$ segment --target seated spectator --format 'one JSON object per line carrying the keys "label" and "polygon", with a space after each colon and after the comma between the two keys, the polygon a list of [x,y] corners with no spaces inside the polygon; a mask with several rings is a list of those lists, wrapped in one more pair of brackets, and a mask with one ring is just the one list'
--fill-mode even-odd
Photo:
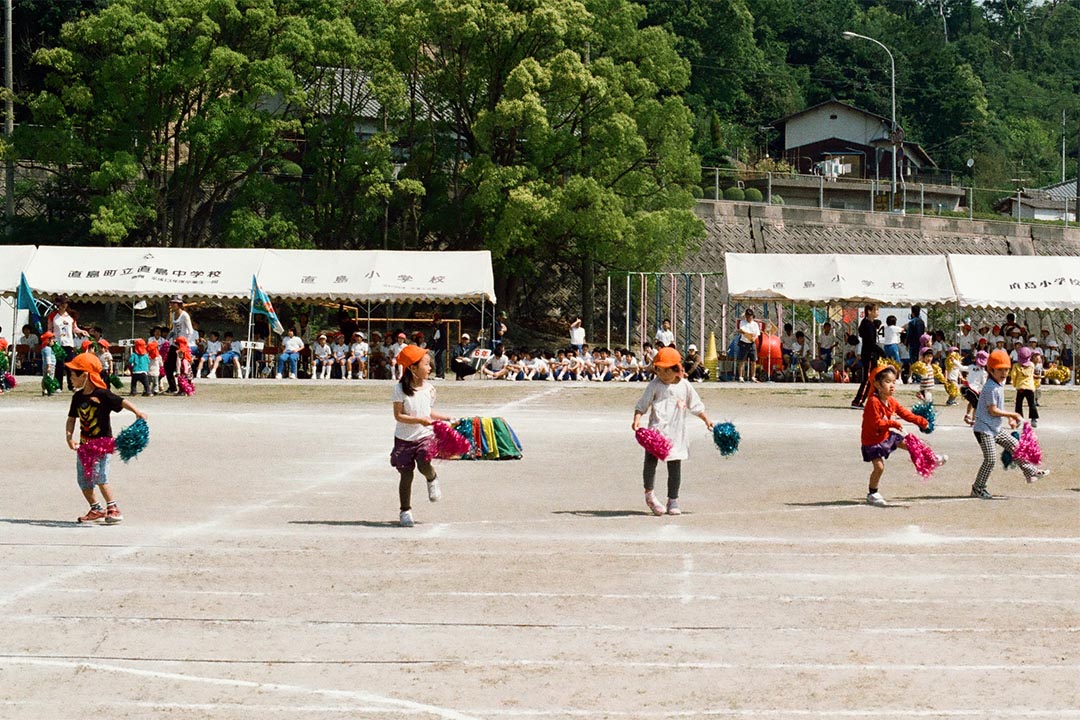
{"label": "seated spectator", "polygon": [[803,357],[800,361],[801,370],[804,382],[820,382],[820,374],[807,357]]}
{"label": "seated spectator", "polygon": [[225,364],[226,366],[233,365],[235,378],[241,378],[246,377],[245,373],[240,361],[241,355],[241,349],[240,342],[234,339],[233,333],[226,332],[222,341],[221,347],[221,351],[215,359],[209,371],[208,377],[216,377],[218,369],[221,364]]}
{"label": "seated spectator", "polygon": [[452,348],[451,352],[450,369],[454,372],[456,379],[460,381],[477,372],[477,367],[472,360],[471,356],[473,352],[477,347],[476,343],[472,343],[471,336],[467,333],[462,333],[458,343]]}
{"label": "seated spectator", "polygon": [[219,339],[219,333],[216,331],[211,331],[199,357],[198,363],[195,370],[195,377],[198,378],[202,377],[202,371],[204,364],[209,360],[208,378],[214,376],[213,371],[209,368],[216,368],[218,357],[222,350],[222,344]]}
{"label": "seated spectator", "polygon": [[794,348],[796,341],[796,336],[791,323],[784,323],[781,335],[781,348],[782,362],[786,370],[791,365]]}
{"label": "seated spectator", "polygon": [[687,348],[687,352],[682,362],[684,373],[688,381],[697,382],[702,382],[708,378],[708,371],[702,363],[696,344],[690,344]]}
{"label": "seated spectator", "polygon": [[282,340],[281,354],[278,357],[275,379],[282,379],[285,363],[289,362],[289,379],[297,379],[297,367],[299,360],[299,354],[304,346],[303,341],[295,335],[295,331],[291,328],[288,328],[285,335]]}
{"label": "seated spectator", "polygon": [[843,364],[839,361],[837,361],[834,366],[833,373],[833,382],[838,383],[846,383],[850,382],[850,374]]}
{"label": "seated spectator", "polygon": [[480,372],[483,377],[494,379],[502,379],[507,378],[509,372],[509,364],[510,360],[504,353],[502,343],[497,343],[492,354],[480,368]]}
{"label": "seated spectator", "polygon": [[[339,378],[344,380],[348,379],[348,357],[349,347],[345,340],[345,336],[340,333],[335,336],[333,344],[331,346],[331,371],[329,376],[332,377],[334,369],[336,367]],[[376,334],[373,333],[373,339]]]}
{"label": "seated spectator", "polygon": [[364,333],[360,331],[355,331],[353,335],[348,358],[348,376],[353,379],[365,379],[368,375],[368,368],[369,346],[366,340]]}
{"label": "seated spectator", "polygon": [[320,379],[329,379],[334,365],[333,348],[328,342],[327,335],[323,333],[318,335],[316,342],[312,347],[313,378]]}

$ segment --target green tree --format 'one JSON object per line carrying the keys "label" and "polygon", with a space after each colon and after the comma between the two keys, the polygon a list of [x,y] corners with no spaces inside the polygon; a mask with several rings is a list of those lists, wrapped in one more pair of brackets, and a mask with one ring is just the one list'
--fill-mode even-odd
{"label": "green tree", "polygon": [[411,167],[428,190],[423,209],[431,243],[443,248],[490,248],[499,267],[499,295],[512,304],[527,284],[550,283],[572,272],[582,289],[582,317],[592,322],[593,280],[597,268],[655,268],[703,237],[703,224],[693,215],[692,187],[699,181],[699,161],[690,151],[691,117],[677,93],[685,87],[689,74],[686,62],[678,57],[671,34],[659,28],[640,28],[644,10],[625,0],[541,0],[525,3],[496,0],[462,0],[453,4],[431,0],[403,0],[399,6],[399,58],[412,97],[407,133]]}

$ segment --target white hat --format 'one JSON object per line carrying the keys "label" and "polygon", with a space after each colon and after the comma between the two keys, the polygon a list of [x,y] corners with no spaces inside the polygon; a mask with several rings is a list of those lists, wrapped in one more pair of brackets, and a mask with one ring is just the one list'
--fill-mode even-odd
{"label": "white hat", "polygon": [[694,344],[690,344],[687,349],[689,351],[697,351],[697,346]]}
{"label": "white hat", "polygon": [[1004,343],[1006,339],[1002,336],[997,336],[993,339],[995,343],[999,342]]}
{"label": "white hat", "polygon": [[1056,348],[1059,346],[1057,341],[1053,339],[1052,339],[1047,342],[1047,347],[1052,348]]}
{"label": "white hat", "polygon": [[327,338],[326,334],[320,334],[317,339],[323,340],[321,339],[327,339]]}
{"label": "white hat", "polygon": [[471,336],[467,333],[462,333],[461,336],[462,339],[469,340],[471,339]]}

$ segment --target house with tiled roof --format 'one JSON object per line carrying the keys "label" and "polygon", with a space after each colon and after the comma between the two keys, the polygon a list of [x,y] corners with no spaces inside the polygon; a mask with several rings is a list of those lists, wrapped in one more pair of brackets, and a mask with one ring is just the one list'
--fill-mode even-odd
{"label": "house with tiled roof", "polygon": [[1015,219],[1026,219],[1077,222],[1077,180],[1073,179],[1034,189],[1020,189],[1014,194],[1002,198],[994,204],[995,211]]}

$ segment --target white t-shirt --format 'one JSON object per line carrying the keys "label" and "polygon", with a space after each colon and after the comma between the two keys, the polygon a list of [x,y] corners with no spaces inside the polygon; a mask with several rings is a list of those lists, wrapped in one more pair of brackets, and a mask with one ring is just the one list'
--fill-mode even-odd
{"label": "white t-shirt", "polygon": [[222,344],[221,341],[214,341],[210,340],[212,341],[207,341],[204,353],[211,356],[215,356],[221,353]]}
{"label": "white t-shirt", "polygon": [[489,371],[497,373],[504,369],[507,365],[509,361],[507,355],[504,354],[500,355],[491,355],[486,361],[484,365]]}
{"label": "white t-shirt", "polygon": [[570,345],[583,345],[586,339],[586,335],[584,327],[579,325],[570,329]]}
{"label": "white t-shirt", "polygon": [[825,333],[819,334],[818,345],[821,350],[831,350],[838,343],[838,337],[834,332]]}
{"label": "white t-shirt", "polygon": [[350,348],[352,356],[360,358],[366,358],[369,352],[368,342],[362,341],[357,343],[353,343]]}
{"label": "white t-shirt", "polygon": [[[435,388],[433,384],[426,382],[418,388],[415,387],[413,396],[407,396],[402,389],[400,383],[395,383],[392,392],[392,402],[397,403],[403,403],[404,414],[413,417],[429,417],[435,400]],[[408,441],[417,441],[433,435],[433,431],[430,426],[396,422],[395,437]]]}
{"label": "white t-shirt", "polygon": [[335,358],[344,358],[348,350],[348,346],[343,343],[335,343],[331,346],[331,350]]}
{"label": "white t-shirt", "polygon": [[284,352],[294,353],[298,353],[305,347],[302,339],[294,335],[291,337],[286,336],[283,340],[282,346]]}
{"label": "white t-shirt", "polygon": [[62,315],[58,314],[53,316],[52,325],[52,332],[54,333],[56,341],[63,347],[74,347],[74,319],[69,315]]}
{"label": "white t-shirt", "polygon": [[900,341],[901,329],[899,326],[893,325],[886,325],[883,329],[883,345],[898,345]]}
{"label": "white t-shirt", "polygon": [[665,346],[670,346],[674,341],[674,335],[673,331],[661,328],[656,331],[655,340],[658,345]]}
{"label": "white t-shirt", "polygon": [[757,342],[756,341],[761,332],[760,327],[756,321],[752,320],[742,320],[739,325],[740,337],[738,342],[749,343]]}
{"label": "white t-shirt", "polygon": [[316,359],[324,361],[327,360],[331,357],[333,350],[329,344],[317,342],[312,348],[313,355]]}
{"label": "white t-shirt", "polygon": [[781,344],[783,349],[790,351],[792,351],[796,342],[796,337],[793,333],[791,334],[783,333],[781,337]]}
{"label": "white t-shirt", "polygon": [[692,385],[684,379],[670,385],[663,383],[658,377],[649,382],[635,407],[635,411],[641,413],[649,412],[648,427],[660,431],[673,443],[667,460],[683,460],[688,458],[688,441],[686,429],[688,415],[704,412],[704,406]]}

